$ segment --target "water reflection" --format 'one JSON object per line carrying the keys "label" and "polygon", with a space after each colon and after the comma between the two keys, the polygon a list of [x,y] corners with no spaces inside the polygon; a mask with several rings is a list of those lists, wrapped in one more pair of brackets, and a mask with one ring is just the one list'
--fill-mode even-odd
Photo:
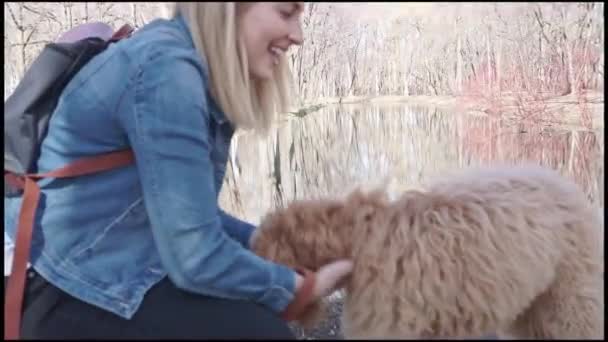
{"label": "water reflection", "polygon": [[489,164],[496,161],[512,163],[531,161],[548,166],[573,179],[586,191],[590,200],[604,206],[603,131],[549,129],[530,125],[508,125],[484,116],[448,113],[432,108],[401,105],[367,105],[332,106],[302,118],[286,117],[267,139],[262,141],[251,135],[240,135],[234,139],[224,185],[220,197],[220,205],[228,211],[253,222],[258,222],[261,215],[270,209],[283,205],[296,198],[312,198],[320,196],[342,196],[359,185],[368,186],[388,181],[390,192],[395,193],[416,186],[443,172],[470,165]]}

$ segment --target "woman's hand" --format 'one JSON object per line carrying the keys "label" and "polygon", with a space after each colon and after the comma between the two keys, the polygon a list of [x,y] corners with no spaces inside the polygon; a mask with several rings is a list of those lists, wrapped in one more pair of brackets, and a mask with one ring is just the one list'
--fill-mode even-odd
{"label": "woman's hand", "polygon": [[349,275],[353,268],[353,263],[349,260],[342,259],[323,266],[315,273],[308,271],[304,271],[308,273],[303,276],[296,273],[295,280],[296,296],[283,313],[283,317],[288,320],[295,320],[313,322],[315,319],[315,314],[317,310],[312,309],[320,304],[320,299],[332,293],[339,285]]}
{"label": "woman's hand", "polygon": [[[313,294],[315,301],[332,293],[338,286],[338,284],[350,274],[353,268],[353,262],[347,259],[342,259],[322,266],[316,273],[316,279],[314,287]],[[299,291],[304,281],[304,277],[301,275],[296,273],[296,291]]]}

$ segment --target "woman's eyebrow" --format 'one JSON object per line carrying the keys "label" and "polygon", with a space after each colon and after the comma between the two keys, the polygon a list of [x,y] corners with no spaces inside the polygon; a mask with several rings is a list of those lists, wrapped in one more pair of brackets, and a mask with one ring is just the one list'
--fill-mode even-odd
{"label": "woman's eyebrow", "polygon": [[304,10],[303,3],[299,2],[293,2],[292,5],[292,10],[298,12],[302,12]]}

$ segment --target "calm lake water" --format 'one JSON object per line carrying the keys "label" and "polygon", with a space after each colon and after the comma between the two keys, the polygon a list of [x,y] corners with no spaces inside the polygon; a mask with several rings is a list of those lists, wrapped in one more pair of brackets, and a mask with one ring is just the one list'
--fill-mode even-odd
{"label": "calm lake water", "polygon": [[220,197],[222,207],[240,217],[256,223],[265,212],[297,198],[313,198],[321,196],[343,196],[359,185],[368,188],[387,181],[392,194],[418,186],[445,172],[472,165],[490,164],[495,162],[510,163],[533,162],[550,167],[575,180],[586,192],[590,201],[603,208],[604,202],[604,134],[602,128],[590,131],[583,128],[576,130],[555,129],[531,125],[507,124],[484,116],[450,113],[433,108],[397,104],[393,105],[358,104],[354,105],[331,106],[301,118],[291,116],[284,118],[268,139],[261,140],[253,135],[239,135],[232,141],[231,158],[227,166],[225,182]]}

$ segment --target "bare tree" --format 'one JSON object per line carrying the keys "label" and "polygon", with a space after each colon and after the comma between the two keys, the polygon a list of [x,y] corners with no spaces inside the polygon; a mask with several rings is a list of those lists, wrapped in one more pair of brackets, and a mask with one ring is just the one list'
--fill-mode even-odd
{"label": "bare tree", "polygon": [[[362,19],[351,12],[344,12],[344,3],[309,3],[301,19],[305,40],[301,46],[289,52],[288,59],[292,68],[299,104],[318,101],[323,98],[338,98],[347,96],[492,94],[523,92],[560,95],[577,94],[583,90],[603,90],[604,44],[603,3],[427,3],[418,5],[422,10],[384,17]],[[10,74],[5,79],[5,88],[11,88],[40,49],[70,27],[84,22],[101,21],[116,27],[128,22],[138,28],[159,16],[168,17],[168,3],[69,2],[53,3],[5,2],[5,72]]]}

